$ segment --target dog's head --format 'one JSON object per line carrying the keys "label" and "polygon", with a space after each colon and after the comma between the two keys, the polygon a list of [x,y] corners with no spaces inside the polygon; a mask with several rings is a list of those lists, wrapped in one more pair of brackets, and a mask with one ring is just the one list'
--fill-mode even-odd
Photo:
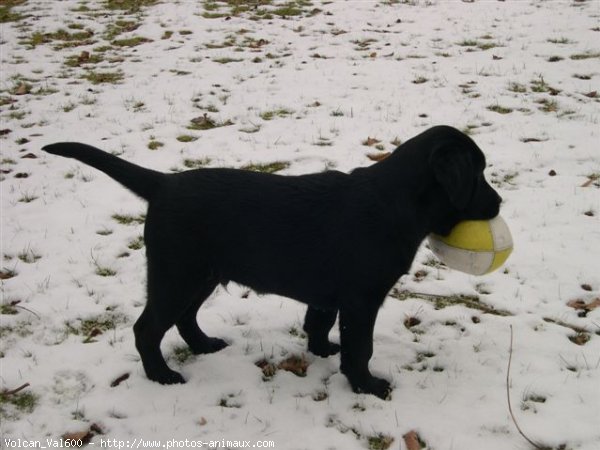
{"label": "dog's head", "polygon": [[447,235],[458,222],[465,220],[486,220],[497,216],[502,199],[486,180],[483,173],[486,166],[485,156],[473,140],[463,133],[453,128],[447,127],[436,127],[430,130],[433,134],[432,139],[434,143],[429,159],[429,164],[433,174],[433,194],[430,198],[431,202],[431,227],[433,232],[442,235]]}

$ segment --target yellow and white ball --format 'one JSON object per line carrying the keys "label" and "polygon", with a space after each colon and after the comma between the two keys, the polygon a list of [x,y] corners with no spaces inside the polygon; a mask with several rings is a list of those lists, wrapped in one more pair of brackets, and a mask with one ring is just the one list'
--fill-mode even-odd
{"label": "yellow and white ball", "polygon": [[498,269],[507,259],[512,251],[513,243],[510,231],[506,223],[499,215],[498,216],[490,220],[472,220],[460,222],[453,228],[448,236],[441,236],[433,234],[429,235],[428,239],[431,250],[440,260],[450,268],[474,275],[482,275]]}

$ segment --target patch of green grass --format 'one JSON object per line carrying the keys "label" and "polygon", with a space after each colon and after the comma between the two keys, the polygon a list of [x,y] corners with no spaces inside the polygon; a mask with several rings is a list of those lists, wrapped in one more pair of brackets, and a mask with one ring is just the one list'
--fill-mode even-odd
{"label": "patch of green grass", "polygon": [[260,116],[263,120],[268,121],[273,119],[277,117],[282,117],[280,118],[287,117],[295,112],[294,111],[289,109],[283,108],[278,108],[278,109],[267,111],[261,113]]}
{"label": "patch of green grass", "polygon": [[562,38],[551,38],[547,39],[547,42],[555,44],[572,44],[575,42],[565,37],[560,37]]}
{"label": "patch of green grass", "polygon": [[16,22],[17,21],[22,20],[25,16],[12,10],[12,7],[17,4],[24,3],[25,0],[20,2],[12,1],[2,1],[5,5],[0,7],[0,23]]}
{"label": "patch of green grass", "polygon": [[181,135],[176,137],[177,141],[181,142],[186,143],[192,142],[197,140],[198,138],[194,136],[190,135]]}
{"label": "patch of green grass", "polygon": [[[20,321],[15,324],[8,326],[0,326],[0,338],[6,337],[11,334],[15,334],[19,337],[25,337],[30,336],[33,332],[32,323],[27,321]],[[0,275],[3,271],[0,271]]]}
{"label": "patch of green grass", "polygon": [[260,132],[261,126],[259,125],[251,125],[253,126],[244,127],[239,129],[239,131],[245,133],[250,134],[257,133],[259,130]]}
{"label": "patch of green grass", "polygon": [[378,40],[371,38],[363,38],[365,39],[360,39],[349,41],[353,44],[356,45],[355,51],[356,50],[361,51],[370,49],[371,44],[378,42],[376,41]]}
{"label": "patch of green grass", "polygon": [[96,316],[83,319],[80,318],[73,321],[69,321],[65,323],[67,334],[70,334],[78,336],[84,336],[83,342],[86,343],[95,342],[94,337],[102,334],[107,331],[116,329],[119,324],[127,323],[127,317],[123,314],[110,311]]}
{"label": "patch of green grass", "polygon": [[539,110],[547,113],[556,112],[559,110],[558,103],[556,100],[544,99],[540,99],[537,103],[541,105],[539,108]]}
{"label": "patch of green grass", "polygon": [[109,41],[113,40],[119,35],[127,32],[131,32],[136,30],[141,24],[140,22],[129,20],[118,20],[113,23],[109,24],[104,34],[104,38]]}
{"label": "patch of green grass", "polygon": [[513,109],[499,105],[492,105],[487,107],[488,110],[494,112],[501,114],[508,114],[512,112],[514,110]]}
{"label": "patch of green grass", "polygon": [[389,449],[394,441],[394,437],[386,435],[379,433],[372,436],[367,436],[367,442],[369,450],[385,450]]}
{"label": "patch of green grass", "polygon": [[24,42],[34,48],[39,45],[50,43],[57,41],[61,41],[63,43],[55,45],[55,49],[58,50],[69,47],[85,45],[89,45],[94,42],[90,39],[94,36],[94,31],[88,30],[70,32],[62,28],[54,32],[50,33],[34,32],[29,39]]}
{"label": "patch of green grass", "polygon": [[164,143],[156,140],[152,140],[148,143],[147,147],[151,150],[156,150],[164,146]]}
{"label": "patch of green grass", "polygon": [[180,76],[184,76],[189,75],[193,72],[187,71],[173,69],[169,71],[175,75]]}
{"label": "patch of green grass", "polygon": [[95,274],[104,277],[111,277],[116,275],[117,271],[111,268],[110,267],[97,265],[96,267]]}
{"label": "patch of green grass", "polygon": [[138,12],[141,8],[151,6],[157,3],[158,0],[105,0],[105,8],[112,10],[123,10],[129,12]]}
{"label": "patch of green grass", "polygon": [[[502,46],[500,44],[487,40],[483,42],[478,40],[472,39],[465,39],[456,43],[456,45],[469,48],[468,51],[472,51],[475,47],[483,51]],[[484,39],[491,39],[491,35],[490,37],[485,36]]]}
{"label": "patch of green grass", "polygon": [[27,116],[25,115],[29,114],[25,111],[12,111],[8,114],[8,118],[12,120],[21,120]]}
{"label": "patch of green grass", "polygon": [[83,78],[87,80],[93,84],[117,84],[121,82],[124,78],[123,72],[119,71],[114,72],[102,71],[89,71]]}
{"label": "patch of green grass", "polygon": [[113,220],[117,221],[119,224],[126,225],[137,225],[144,224],[146,218],[145,214],[134,215],[124,214],[115,214],[111,216]]}
{"label": "patch of green grass", "polygon": [[210,43],[206,43],[204,46],[208,49],[219,49],[233,47],[237,45],[237,39],[235,35],[228,35],[223,42],[217,42],[211,41]]}
{"label": "patch of green grass", "polygon": [[186,168],[191,169],[198,169],[206,166],[211,163],[211,159],[209,158],[196,159],[186,158],[188,159],[184,159],[183,164]]}
{"label": "patch of green grass", "polygon": [[0,305],[0,314],[5,315],[16,315],[18,312],[17,308],[14,305],[10,303],[3,303],[1,304]]}
{"label": "patch of green grass", "polygon": [[477,46],[479,49],[484,51],[487,50],[494,48],[500,47],[500,44],[493,42],[479,42]]}
{"label": "patch of green grass", "polygon": [[136,100],[134,97],[127,99],[124,102],[126,109],[135,112],[139,112],[144,111],[146,110],[144,102],[140,100]]}
{"label": "patch of green grass", "polygon": [[294,16],[298,16],[302,14],[303,10],[299,8],[292,2],[291,3],[282,7],[275,9],[272,13],[275,15],[282,17]]}
{"label": "patch of green grass", "polygon": [[321,136],[319,136],[317,140],[312,143],[313,145],[322,147],[326,147],[333,146],[333,142],[328,138]]}
{"label": "patch of green grass", "polygon": [[9,97],[0,97],[0,106],[4,106],[16,103],[16,100],[13,99]]}
{"label": "patch of green grass", "polygon": [[216,19],[225,17],[245,15],[251,20],[270,20],[276,17],[285,18],[303,16],[314,16],[322,11],[317,8],[311,8],[312,2],[305,0],[295,0],[284,2],[276,2],[272,0],[226,0],[222,1],[205,1],[202,16],[209,19]]}
{"label": "patch of green grass", "polygon": [[574,74],[573,77],[580,80],[591,80],[593,76],[594,75],[588,74]]}
{"label": "patch of green grass", "polygon": [[208,116],[207,114],[202,115],[204,116],[197,117],[191,120],[187,128],[193,130],[204,131],[220,127],[233,125],[233,122],[231,120],[221,121],[216,121]]}
{"label": "patch of green grass", "polygon": [[241,169],[246,170],[264,173],[275,173],[290,167],[290,163],[288,162],[276,161],[276,162],[260,164],[249,164],[242,167]]}
{"label": "patch of green grass", "polygon": [[144,239],[141,235],[134,239],[129,242],[127,247],[132,250],[139,250],[144,247]]}
{"label": "patch of green grass", "polygon": [[475,47],[478,45],[478,41],[474,40],[465,39],[465,40],[458,42],[457,41],[457,45],[465,47]]}
{"label": "patch of green grass", "polygon": [[77,104],[73,102],[68,102],[68,103],[64,105],[61,107],[62,111],[66,113],[71,111],[75,109],[77,106]]}
{"label": "patch of green grass", "polygon": [[514,180],[519,175],[518,172],[509,172],[502,175],[496,172],[492,172],[490,178],[490,182],[494,185],[498,187],[502,187],[506,185],[514,185]]}
{"label": "patch of green grass", "polygon": [[59,92],[59,90],[51,87],[49,86],[43,86],[31,92],[34,95],[40,96],[51,95]]}
{"label": "patch of green grass", "polygon": [[220,18],[229,17],[229,12],[225,11],[221,12],[212,12],[206,11],[202,13],[202,17],[206,19],[216,19]]}
{"label": "patch of green grass", "polygon": [[28,391],[21,391],[23,392],[9,393],[4,392],[0,393],[0,417],[7,419],[13,419],[17,417],[19,413],[29,414],[34,410],[37,405],[39,399],[37,395]]}
{"label": "patch of green grass", "polygon": [[536,93],[543,93],[549,91],[550,87],[547,85],[542,76],[541,76],[536,80],[532,80],[530,83],[532,91]]}
{"label": "patch of green grass", "polygon": [[515,93],[523,93],[527,92],[527,88],[525,85],[515,82],[510,82],[508,86],[508,90]]}
{"label": "patch of green grass", "polygon": [[17,256],[19,260],[25,263],[30,264],[37,262],[38,260],[42,258],[42,256],[33,251],[31,248],[27,248],[19,253]]}
{"label": "patch of green grass", "polygon": [[574,54],[570,56],[570,59],[575,60],[582,60],[594,58],[600,58],[600,52],[595,52],[589,51],[584,53]]}
{"label": "patch of green grass", "polygon": [[92,50],[97,53],[104,53],[114,49],[114,47],[110,45],[103,45],[96,47]]}
{"label": "patch of green grass", "polygon": [[136,36],[128,38],[114,40],[110,43],[114,46],[119,47],[134,47],[146,43],[152,42],[151,39],[139,36]]}
{"label": "patch of green grass", "polygon": [[189,347],[185,346],[178,346],[173,349],[172,359],[181,365],[188,361],[188,360],[194,356],[194,354]]}
{"label": "patch of green grass", "polygon": [[36,200],[38,197],[34,195],[28,193],[24,193],[18,200],[18,202],[25,203],[30,203]]}
{"label": "patch of green grass", "polygon": [[228,57],[222,57],[218,58],[213,58],[212,61],[216,63],[222,64],[226,64],[243,61],[243,59],[240,59]]}
{"label": "patch of green grass", "polygon": [[104,57],[100,54],[96,53],[82,52],[82,53],[66,57],[64,64],[69,67],[79,67],[85,64],[97,64],[104,61]]}

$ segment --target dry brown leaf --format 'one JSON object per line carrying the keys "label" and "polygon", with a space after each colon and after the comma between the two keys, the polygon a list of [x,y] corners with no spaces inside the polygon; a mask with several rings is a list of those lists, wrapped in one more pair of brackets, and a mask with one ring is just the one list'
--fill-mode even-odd
{"label": "dry brown leaf", "polygon": [[62,435],[61,438],[65,441],[71,441],[69,442],[77,441],[81,441],[82,443],[86,443],[90,441],[94,434],[89,428],[88,430],[79,432],[69,432]]}
{"label": "dry brown leaf", "polygon": [[568,302],[567,305],[575,309],[580,310],[590,311],[600,307],[600,297],[594,299],[588,303],[581,299],[575,299]]}
{"label": "dry brown leaf", "polygon": [[421,441],[416,431],[413,430],[403,435],[403,437],[407,450],[422,450]]}
{"label": "dry brown leaf", "polygon": [[391,152],[382,152],[380,153],[373,153],[367,154],[367,156],[370,160],[378,162],[383,160],[390,156]]}
{"label": "dry brown leaf", "polygon": [[587,181],[582,184],[581,187],[589,187],[595,181],[594,178],[590,177]]}
{"label": "dry brown leaf", "polygon": [[16,90],[14,91],[15,95],[23,95],[28,94],[30,89],[29,88],[25,83],[20,83]]}
{"label": "dry brown leaf", "polygon": [[308,367],[308,363],[304,357],[305,356],[299,356],[293,355],[285,360],[279,363],[278,368],[284,370],[294,373],[295,375],[303,377],[306,376],[306,372]]}
{"label": "dry brown leaf", "polygon": [[363,140],[363,145],[368,146],[373,146],[381,142],[381,141],[375,138],[370,137],[366,137],[368,138],[364,141]]}

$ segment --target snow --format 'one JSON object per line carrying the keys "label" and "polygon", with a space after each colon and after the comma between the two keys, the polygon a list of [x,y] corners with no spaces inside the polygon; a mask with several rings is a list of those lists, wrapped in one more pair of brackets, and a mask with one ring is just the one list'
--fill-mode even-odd
{"label": "snow", "polygon": [[[38,400],[31,411],[19,410],[2,399],[1,447],[17,439],[42,441],[99,427],[91,442],[98,448],[102,439],[141,440],[240,441],[273,441],[277,449],[369,449],[369,438],[381,434],[395,439],[389,448],[405,449],[403,435],[415,429],[430,449],[486,449],[529,448],[512,423],[506,400],[506,376],[512,327],[514,338],[509,388],[515,417],[529,437],[553,448],[600,449],[600,309],[583,314],[566,304],[575,298],[590,302],[600,296],[600,194],[600,134],[598,105],[600,1],[338,1],[300,5],[303,15],[253,20],[254,11],[208,19],[203,1],[164,1],[136,12],[106,10],[104,1],[83,2],[92,11],[80,11],[81,1],[28,1],[11,9],[26,17],[1,24],[1,122],[2,138],[1,225],[2,271],[17,274],[2,281],[0,389],[10,391],[26,383]],[[469,130],[488,158],[487,175],[504,199],[502,214],[510,227],[516,247],[503,270],[478,278],[431,265],[432,253],[423,245],[410,272],[400,280],[396,289],[414,293],[402,301],[390,295],[378,316],[371,367],[373,372],[394,382],[391,401],[353,393],[339,370],[339,356],[323,359],[307,353],[301,329],[305,306],[279,296],[250,293],[241,285],[218,289],[202,308],[198,319],[208,334],[225,338],[231,345],[220,352],[176,362],[173,351],[184,343],[173,329],[163,340],[163,352],[188,381],[185,385],[161,386],[145,378],[130,329],[144,305],[145,262],[143,252],[126,247],[142,233],[142,225],[119,225],[111,215],[143,213],[146,205],[109,178],[77,162],[43,154],[41,145],[75,139],[114,152],[131,161],[165,172],[184,169],[183,159],[207,160],[210,167],[237,167],[283,160],[290,163],[284,174],[308,173],[333,168],[344,171],[373,163],[366,156],[380,150],[362,145],[369,137],[379,139],[384,151],[438,123]],[[51,33],[75,23],[94,32],[93,44],[57,50],[58,40],[33,46],[26,44],[34,32]],[[263,358],[276,364],[292,355],[304,355],[309,366],[305,378],[280,370],[267,382],[255,363]],[[111,43],[104,34],[119,19],[140,24],[112,39],[142,36],[153,40],[135,47],[96,50]],[[488,314],[458,303],[437,310],[431,296],[477,296],[482,303],[511,315]],[[115,318],[113,326],[85,342],[87,335],[70,332],[82,319]],[[121,83],[93,84],[81,77],[90,71],[115,72],[125,75]],[[217,122],[233,121],[233,125],[202,131],[187,130],[192,118],[206,115]],[[86,51],[103,57],[103,62],[67,68],[65,58]],[[571,341],[578,329],[590,339],[581,346]],[[97,266],[115,269],[116,276],[97,276]],[[15,95],[22,81],[32,86],[28,95]],[[260,114],[279,110],[288,112],[265,121]],[[127,372],[130,377],[113,388],[109,383]],[[152,139],[166,144],[155,151],[146,147]],[[421,322],[409,329],[403,323],[409,316]],[[198,137],[193,143],[176,140],[182,134]],[[488,108],[498,106],[512,110],[504,115]],[[18,301],[13,315],[4,307]]]}

